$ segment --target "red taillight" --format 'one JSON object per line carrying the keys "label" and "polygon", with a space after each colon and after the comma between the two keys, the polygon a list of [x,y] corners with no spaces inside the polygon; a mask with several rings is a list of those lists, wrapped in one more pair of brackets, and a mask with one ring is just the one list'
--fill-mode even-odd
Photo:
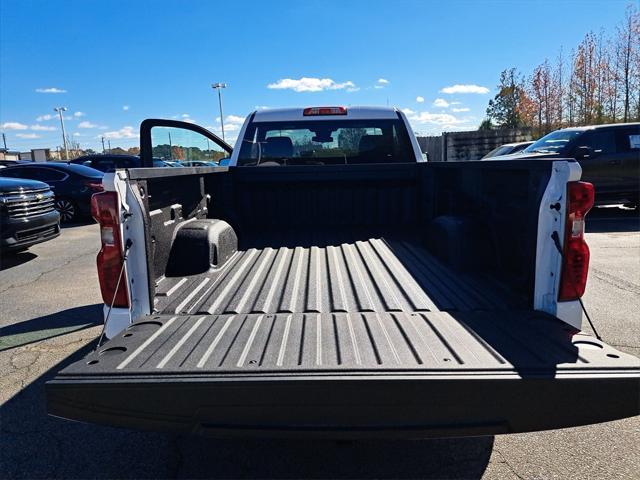
{"label": "red taillight", "polygon": [[590,254],[589,249],[584,239],[584,218],[593,206],[594,202],[594,188],[592,184],[585,182],[572,182],[568,183],[567,216],[565,230],[565,239],[563,249],[563,261],[559,297],[559,301],[575,300],[583,296],[586,286]]}
{"label": "red taillight", "polygon": [[308,107],[303,110],[303,115],[306,116],[336,115],[347,115],[347,111],[346,107]]}
{"label": "red taillight", "polygon": [[92,195],[91,206],[92,217],[100,224],[102,246],[97,256],[97,268],[102,297],[105,304],[109,305],[113,302],[113,307],[129,307],[126,272],[123,272],[117,292],[116,287],[124,261],[123,247],[120,233],[118,196],[116,192],[102,192]]}
{"label": "red taillight", "polygon": [[84,183],[87,188],[94,192],[100,192],[104,191],[103,184],[99,181],[95,181],[89,180]]}

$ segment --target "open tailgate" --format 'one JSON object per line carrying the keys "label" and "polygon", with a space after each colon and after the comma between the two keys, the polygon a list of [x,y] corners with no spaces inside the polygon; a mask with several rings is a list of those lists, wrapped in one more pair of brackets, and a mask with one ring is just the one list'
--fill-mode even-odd
{"label": "open tailgate", "polygon": [[494,311],[490,312],[426,312],[211,315],[161,315],[144,317],[93,353],[63,370],[46,385],[49,413],[63,418],[126,427],[224,436],[239,435],[357,437],[395,436],[413,437],[483,435],[551,429],[601,422],[637,415],[640,411],[640,360],[576,330],[548,314],[529,311]]}

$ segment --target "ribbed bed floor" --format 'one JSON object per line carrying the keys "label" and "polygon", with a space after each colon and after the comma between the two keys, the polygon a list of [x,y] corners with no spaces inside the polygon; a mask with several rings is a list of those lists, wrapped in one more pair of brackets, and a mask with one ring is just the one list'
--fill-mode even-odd
{"label": "ribbed bed floor", "polygon": [[369,238],[365,240],[322,243],[310,246],[249,248],[238,252],[220,269],[196,276],[164,278],[158,284],[155,303],[156,311],[162,313],[193,314],[309,313],[395,312],[501,310],[522,306],[498,283],[484,275],[462,274],[447,267],[416,242],[400,239]]}

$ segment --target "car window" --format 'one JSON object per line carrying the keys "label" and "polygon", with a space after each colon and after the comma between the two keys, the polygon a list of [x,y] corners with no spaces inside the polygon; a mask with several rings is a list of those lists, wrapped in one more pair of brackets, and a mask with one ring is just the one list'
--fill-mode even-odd
{"label": "car window", "polygon": [[563,153],[563,150],[573,141],[577,138],[583,137],[583,131],[577,130],[559,130],[552,132],[538,140],[523,150],[527,153]]}
{"label": "car window", "polygon": [[48,168],[40,168],[37,167],[33,168],[24,169],[26,170],[24,178],[28,178],[45,182],[45,183],[59,181],[64,179],[66,175],[65,173],[52,169]]}
{"label": "car window", "polygon": [[27,169],[21,168],[6,168],[8,169],[4,169],[0,170],[0,176],[6,177],[19,178],[29,178],[25,176],[25,170]]}
{"label": "car window", "polygon": [[601,154],[616,153],[616,145],[614,131],[612,130],[602,130],[600,131],[596,130],[585,135],[578,141],[577,146],[584,146],[588,147],[595,153]]}
{"label": "car window", "polygon": [[616,131],[616,139],[617,151],[622,153],[627,152],[640,152],[640,127],[630,127],[628,128],[622,128]]}
{"label": "car window", "polygon": [[93,161],[92,167],[104,172],[110,172],[114,170],[114,163],[112,160],[108,159],[98,159]]}

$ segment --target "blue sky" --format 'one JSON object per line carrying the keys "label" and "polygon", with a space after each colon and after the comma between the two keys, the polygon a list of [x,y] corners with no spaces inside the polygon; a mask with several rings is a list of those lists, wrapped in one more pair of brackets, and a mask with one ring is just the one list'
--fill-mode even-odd
{"label": "blue sky", "polygon": [[53,148],[61,144],[60,126],[52,108],[66,105],[66,131],[85,147],[97,148],[101,134],[110,139],[112,146],[137,146],[139,121],[147,117],[184,118],[218,130],[218,101],[209,84],[225,81],[224,106],[228,136],[234,137],[242,119],[258,107],[333,105],[391,105],[415,112],[409,115],[416,131],[436,135],[444,129],[475,129],[483,117],[487,102],[493,96],[500,71],[513,65],[527,74],[547,57],[555,58],[562,44],[568,53],[589,30],[611,33],[622,18],[627,1],[387,1],[264,1],[260,2],[168,1],[58,1],[0,0],[0,120],[10,149]]}

